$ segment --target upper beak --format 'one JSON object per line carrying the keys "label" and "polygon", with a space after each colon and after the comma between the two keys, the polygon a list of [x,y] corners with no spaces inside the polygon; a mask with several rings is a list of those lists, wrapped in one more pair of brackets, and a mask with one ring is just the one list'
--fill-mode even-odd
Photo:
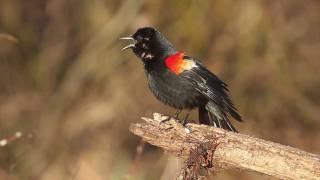
{"label": "upper beak", "polygon": [[[123,50],[121,51],[131,48],[135,48],[135,43],[131,43],[120,50]],[[129,40],[136,41],[133,37],[129,36],[127,37],[121,37],[120,40]]]}
{"label": "upper beak", "polygon": [[134,38],[130,36],[126,37],[121,37],[120,40],[134,40]]}

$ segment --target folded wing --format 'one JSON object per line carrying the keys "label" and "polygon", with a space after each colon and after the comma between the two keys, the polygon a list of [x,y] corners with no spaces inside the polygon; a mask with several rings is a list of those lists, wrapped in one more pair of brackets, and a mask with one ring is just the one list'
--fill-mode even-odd
{"label": "folded wing", "polygon": [[185,56],[184,59],[186,61],[192,61],[196,63],[197,64],[190,69],[184,71],[179,75],[183,78],[184,78],[193,84],[194,88],[199,92],[205,96],[215,104],[218,108],[222,110],[222,113],[227,113],[233,117],[235,119],[239,121],[242,121],[241,116],[237,113],[237,109],[234,106],[228,94],[229,91],[226,84],[215,75],[207,69],[197,61],[195,59]]}

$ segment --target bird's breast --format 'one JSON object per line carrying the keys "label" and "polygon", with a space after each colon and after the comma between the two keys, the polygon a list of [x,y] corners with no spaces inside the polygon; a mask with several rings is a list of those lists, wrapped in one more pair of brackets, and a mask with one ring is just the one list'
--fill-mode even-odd
{"label": "bird's breast", "polygon": [[201,103],[202,99],[200,94],[193,88],[192,84],[166,69],[163,69],[163,71],[153,71],[147,72],[148,83],[149,87],[152,92],[159,100],[168,105],[178,109],[183,109],[187,108],[191,109],[197,106]]}

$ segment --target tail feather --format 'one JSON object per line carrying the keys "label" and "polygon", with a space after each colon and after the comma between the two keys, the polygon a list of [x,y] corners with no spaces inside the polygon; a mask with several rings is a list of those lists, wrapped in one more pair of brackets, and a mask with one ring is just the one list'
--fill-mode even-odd
{"label": "tail feather", "polygon": [[216,127],[225,129],[230,131],[237,132],[238,132],[234,126],[229,122],[229,118],[228,117],[225,113],[221,111],[213,104],[211,104],[210,102],[205,106],[199,107],[199,122],[200,124],[204,124]]}
{"label": "tail feather", "polygon": [[205,109],[205,106],[200,106],[198,112],[199,110],[199,122],[200,124],[213,125],[211,121],[211,117],[210,119],[208,111]]}

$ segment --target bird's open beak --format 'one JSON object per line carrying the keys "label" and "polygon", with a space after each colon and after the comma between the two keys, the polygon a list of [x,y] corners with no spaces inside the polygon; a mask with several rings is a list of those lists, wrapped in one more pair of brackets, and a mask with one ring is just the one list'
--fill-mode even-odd
{"label": "bird's open beak", "polygon": [[135,43],[136,41],[133,37],[129,36],[127,37],[121,37],[120,40],[130,40],[134,41],[134,43],[130,43],[130,44],[121,49],[122,51],[130,48],[135,48]]}

